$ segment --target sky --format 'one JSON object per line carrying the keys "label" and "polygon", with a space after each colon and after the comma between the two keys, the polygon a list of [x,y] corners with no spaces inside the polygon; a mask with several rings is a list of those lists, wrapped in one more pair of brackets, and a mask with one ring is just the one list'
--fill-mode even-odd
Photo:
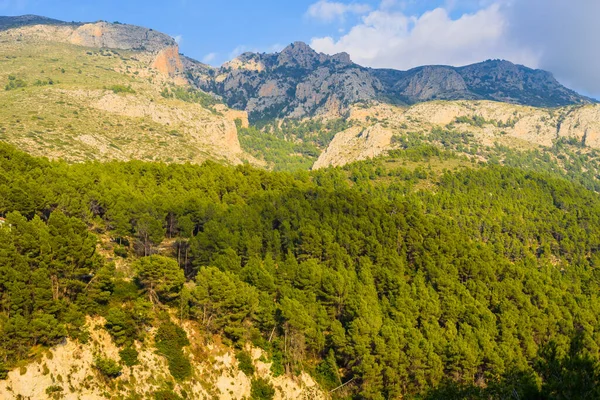
{"label": "sky", "polygon": [[364,66],[403,69],[429,64],[464,65],[491,59],[504,59],[531,67],[550,70],[560,82],[581,93],[600,99],[600,31],[597,26],[600,15],[600,0],[287,0],[212,0],[0,0],[0,15],[36,14],[67,21],[116,21],[144,26],[169,34],[177,39],[182,53],[213,65],[219,65],[246,51],[274,52],[295,41],[307,42],[318,51],[330,54],[344,51],[349,53],[354,61]]}

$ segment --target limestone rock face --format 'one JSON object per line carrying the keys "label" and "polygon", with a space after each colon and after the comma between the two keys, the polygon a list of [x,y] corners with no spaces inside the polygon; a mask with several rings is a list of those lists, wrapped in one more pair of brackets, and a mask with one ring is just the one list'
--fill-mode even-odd
{"label": "limestone rock face", "polygon": [[336,135],[326,150],[321,155],[314,165],[312,169],[318,169],[330,166],[340,166],[352,162],[375,157],[390,149],[390,145],[393,134],[391,130],[385,128],[380,124],[376,124],[368,127],[353,127]]}
{"label": "limestone rock face", "polygon": [[158,52],[166,48],[172,48],[177,47],[174,39],[164,34],[145,28],[131,25],[119,24],[113,24],[105,22],[99,22],[83,25],[74,29],[70,39],[71,43],[88,47],[107,48],[129,50],[144,50],[152,52]]}
{"label": "limestone rock face", "polygon": [[[51,387],[59,389],[60,398],[68,400],[82,399],[97,400],[135,394],[138,398],[155,398],[154,393],[164,387],[161,383],[173,381],[166,358],[159,355],[154,346],[137,342],[133,344],[138,352],[139,365],[131,367],[123,366],[121,375],[113,380],[103,379],[93,364],[97,355],[119,361],[119,349],[103,326],[107,323],[103,318],[87,318],[85,324],[91,335],[87,344],[68,339],[62,344],[52,348],[30,363],[22,370],[17,369],[9,372],[6,380],[0,381],[0,398],[4,400],[58,398],[48,395],[47,389]],[[252,385],[251,378],[239,369],[234,349],[218,344],[205,344],[198,325],[189,321],[181,325],[190,339],[193,352],[211,355],[205,358],[190,357],[193,376],[184,383],[173,383],[173,391],[180,392],[185,391],[191,399],[239,399],[250,398]],[[266,362],[264,352],[257,348],[247,347],[257,376],[271,381],[275,389],[275,399],[307,399],[324,400],[329,398],[312,377],[304,372],[293,378],[286,375],[274,377],[271,371],[272,363]],[[88,383],[93,379],[93,384]]]}
{"label": "limestone rock face", "polygon": [[165,48],[159,51],[152,65],[152,67],[164,74],[171,76],[175,76],[184,72],[183,63],[179,55],[179,49],[177,45],[173,45]]}
{"label": "limestone rock face", "polygon": [[199,65],[188,70],[192,72],[194,82],[202,89],[216,93],[224,98],[230,107],[247,110],[251,119],[266,119],[280,117],[300,118],[317,115],[325,115],[342,116],[348,109],[349,104],[376,98],[382,86],[367,70],[351,62],[350,57],[346,52],[330,56],[315,51],[303,42],[296,42],[285,48],[280,53],[268,54],[245,53],[217,69],[206,69]]}
{"label": "limestone rock face", "polygon": [[558,137],[574,138],[578,139],[584,144],[590,147],[600,149],[600,106],[593,107],[587,106],[589,107],[582,107],[569,112],[564,119],[558,126]]}
{"label": "limestone rock face", "polygon": [[142,51],[153,55],[152,67],[164,74],[170,76],[175,76],[184,73],[184,66],[179,54],[179,48],[174,39],[162,33],[149,29],[137,26],[117,23],[100,22],[83,24],[62,22],[42,17],[32,16],[25,16],[21,17],[0,17],[0,30],[8,30],[9,34],[16,38],[21,37],[35,38],[43,40],[67,43],[87,47]]}
{"label": "limestone rock face", "polygon": [[493,60],[458,68],[447,66],[425,66],[406,71],[365,68],[353,63],[348,54],[343,53],[331,56],[316,52],[304,43],[295,42],[278,53],[268,54],[246,53],[219,68],[201,68],[193,70],[194,82],[204,90],[211,91],[223,97],[230,107],[247,110],[252,120],[286,117],[299,118],[310,116],[332,115],[337,117],[346,115],[352,105],[358,102],[382,101],[397,104],[409,105],[432,100],[492,100],[541,107],[556,107],[574,104],[586,104],[595,102],[566,88],[556,81],[550,73],[513,64],[507,61]]}
{"label": "limestone rock face", "polygon": [[143,50],[151,52],[158,52],[165,48],[177,46],[175,40],[167,35],[150,29],[132,25],[100,21],[93,23],[68,23],[47,18],[34,16],[24,16],[20,17],[0,17],[0,30],[14,30],[15,36],[34,36],[44,40],[59,41],[88,47],[130,50]]}
{"label": "limestone rock face", "polygon": [[451,68],[439,67],[424,67],[408,79],[402,80],[396,84],[395,89],[410,102],[426,101],[438,98],[447,98],[455,96],[469,97],[468,89],[463,77]]}
{"label": "limestone rock face", "polygon": [[[366,158],[378,155],[394,148],[391,137],[402,132],[422,132],[425,136],[435,127],[444,129],[448,124],[453,124],[458,131],[471,133],[475,139],[485,146],[492,146],[497,142],[505,140],[514,140],[527,146],[551,146],[558,138],[574,139],[591,148],[600,149],[600,105],[570,106],[554,109],[540,108],[488,101],[433,101],[416,104],[409,107],[399,107],[381,104],[368,108],[352,108],[350,116],[358,125],[337,134],[313,166],[314,169],[342,165]],[[469,120],[474,117],[478,117],[486,121],[480,125],[457,122],[462,116]]]}

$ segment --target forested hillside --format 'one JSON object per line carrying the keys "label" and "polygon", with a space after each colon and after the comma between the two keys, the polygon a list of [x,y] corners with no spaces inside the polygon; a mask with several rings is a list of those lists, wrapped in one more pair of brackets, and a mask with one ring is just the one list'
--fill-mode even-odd
{"label": "forested hillside", "polygon": [[[266,350],[275,376],[306,370],[327,390],[336,398],[384,399],[423,396],[430,398],[507,398],[516,394],[523,398],[576,398],[582,394],[598,397],[596,362],[600,359],[599,298],[600,199],[596,193],[555,176],[498,166],[436,171],[399,165],[387,169],[373,162],[311,172],[269,172],[245,166],[229,167],[209,162],[199,166],[137,162],[86,163],[73,165],[33,158],[6,145],[0,145],[0,213],[5,218],[0,229],[0,357],[3,374],[68,336],[85,341],[89,334],[83,327],[86,314],[106,317],[106,328],[122,351],[121,360],[97,360],[98,370],[109,379],[118,379],[119,363],[135,365],[134,342],[151,343],[147,327],[160,326],[153,339],[158,352],[166,356],[174,380],[184,383],[193,374],[183,349],[190,343],[173,322],[192,320],[202,326],[204,335],[219,334],[234,347],[249,343]],[[268,384],[257,381],[254,398],[272,398]],[[427,156],[432,159],[452,158],[451,152]]]}

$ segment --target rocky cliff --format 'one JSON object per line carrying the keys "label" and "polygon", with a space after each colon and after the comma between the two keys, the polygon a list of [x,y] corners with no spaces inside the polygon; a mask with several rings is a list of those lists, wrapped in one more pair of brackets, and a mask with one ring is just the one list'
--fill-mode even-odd
{"label": "rocky cliff", "polygon": [[260,120],[284,117],[298,118],[325,114],[341,116],[346,112],[349,104],[375,99],[383,88],[380,82],[367,70],[351,62],[349,55],[345,53],[330,56],[316,52],[303,42],[296,42],[287,47],[279,53],[271,54],[246,53],[216,69],[201,67],[192,70],[193,79],[200,88],[216,93],[223,97],[229,106],[234,108],[245,109],[253,120]]}
{"label": "rocky cliff", "polygon": [[[5,60],[0,65],[0,128],[0,140],[10,143],[32,154],[64,159],[69,162],[141,159],[159,161],[200,163],[208,159],[234,164],[253,160],[241,150],[234,121],[239,118],[247,124],[247,114],[242,111],[229,109],[207,94],[191,88],[185,79],[183,62],[174,39],[149,29],[114,23],[69,24],[31,17],[0,19],[0,52]],[[20,90],[3,90],[12,78],[19,82]],[[170,95],[169,88],[178,95]]]}
{"label": "rocky cliff", "polygon": [[67,43],[85,47],[140,51],[150,53],[152,57],[150,65],[162,73],[171,76],[176,76],[182,74],[184,69],[179,53],[179,48],[174,39],[167,35],[150,29],[132,25],[117,23],[110,23],[102,21],[91,23],[68,23],[42,17],[32,16],[24,16],[22,17],[0,17],[0,31],[6,31],[6,35],[18,39],[26,38]]}
{"label": "rocky cliff", "polygon": [[217,69],[204,66],[192,70],[195,84],[205,90],[214,92],[222,96],[231,107],[247,110],[254,120],[284,117],[295,118],[324,115],[345,116],[351,105],[360,102],[377,101],[405,105],[434,100],[492,100],[541,107],[556,107],[574,104],[588,104],[594,101],[563,87],[549,72],[532,69],[505,61],[493,60],[458,68],[446,66],[425,66],[406,71],[383,69],[368,69],[353,63],[346,53],[330,56],[318,53],[304,43],[297,42],[274,54],[246,53]]}
{"label": "rocky cliff", "polygon": [[474,142],[484,146],[493,146],[497,143],[519,148],[542,146],[551,147],[557,139],[565,139],[593,149],[600,149],[600,105],[570,106],[554,109],[539,108],[487,101],[435,101],[416,104],[410,107],[400,107],[384,105],[368,108],[353,107],[350,119],[356,122],[355,126],[337,134],[327,148],[318,159],[313,168],[317,169],[329,166],[341,166],[355,161],[377,156],[398,147],[393,141],[393,137],[412,132],[426,137],[434,129],[449,130],[472,135]]}

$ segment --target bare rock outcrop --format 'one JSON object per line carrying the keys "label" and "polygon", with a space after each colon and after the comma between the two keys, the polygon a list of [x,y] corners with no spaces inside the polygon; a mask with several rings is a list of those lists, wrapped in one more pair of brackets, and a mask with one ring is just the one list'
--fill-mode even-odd
{"label": "bare rock outcrop", "polygon": [[152,67],[165,75],[172,76],[176,76],[184,72],[184,69],[182,61],[179,55],[179,49],[177,45],[173,45],[165,48],[159,51],[152,65]]}
{"label": "bare rock outcrop", "polygon": [[[93,364],[98,356],[119,361],[119,350],[104,327],[105,319],[88,317],[85,324],[90,336],[87,344],[67,339],[64,344],[55,347],[23,368],[9,372],[7,380],[0,381],[0,398],[6,400],[60,398],[68,400],[84,399],[95,400],[110,398],[154,398],[154,393],[164,388],[164,382],[172,382],[166,358],[157,353],[151,338],[155,332],[153,328],[144,344],[136,342],[134,346],[138,352],[139,365],[130,367],[124,366],[120,375],[110,381],[104,378]],[[185,392],[191,399],[204,399],[213,398],[242,400],[251,397],[251,379],[240,370],[233,350],[218,344],[205,344],[196,324],[187,322],[182,324],[192,344],[186,354],[191,361],[194,374],[187,382],[175,382],[172,386],[174,393]],[[275,399],[327,399],[323,391],[306,372],[296,377],[286,375],[274,377],[270,369],[271,363],[265,362],[265,355],[260,349],[248,347],[257,376],[269,381],[275,389]],[[198,359],[193,352],[211,355],[203,359]]]}
{"label": "bare rock outcrop", "polygon": [[577,141],[591,148],[600,149],[600,105],[572,106],[555,109],[540,108],[488,101],[434,101],[414,105],[410,107],[398,107],[382,104],[367,108],[356,107],[352,109],[350,118],[360,125],[338,133],[313,166],[314,169],[343,165],[357,160],[376,156],[394,148],[391,137],[407,132],[420,132],[425,136],[434,128],[451,129],[471,133],[476,140],[485,145],[492,145],[500,139],[512,138],[536,146],[552,146],[557,139],[563,138]]}
{"label": "bare rock outcrop", "polygon": [[2,17],[5,19],[0,21],[0,29],[8,30],[8,34],[16,38],[35,38],[39,40],[62,42],[86,47],[141,51],[151,54],[153,59],[151,66],[165,75],[172,77],[182,75],[184,71],[184,65],[179,53],[179,48],[174,39],[167,35],[147,28],[132,25],[116,23],[100,22],[82,24],[68,23],[40,17],[30,16],[23,17]]}
{"label": "bare rock outcrop", "polygon": [[86,24],[75,28],[70,38],[70,43],[88,47],[107,48],[129,50],[143,50],[153,52],[158,52],[166,48],[173,47],[177,47],[174,39],[162,33],[149,29],[137,26],[125,24],[101,22]]}

